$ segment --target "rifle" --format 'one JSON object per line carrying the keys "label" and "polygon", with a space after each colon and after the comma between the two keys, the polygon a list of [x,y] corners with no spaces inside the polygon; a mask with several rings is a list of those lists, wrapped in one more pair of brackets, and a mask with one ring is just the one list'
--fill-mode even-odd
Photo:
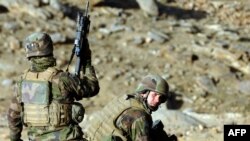
{"label": "rifle", "polygon": [[168,135],[164,130],[164,126],[161,120],[157,120],[153,123],[152,128],[152,132],[153,140],[162,141],[176,141],[178,140],[176,136],[174,134],[172,135]]}
{"label": "rifle", "polygon": [[[87,36],[89,32],[90,22],[88,12],[89,5],[89,1],[87,1],[85,13],[84,15],[83,12],[78,12],[77,15],[77,20],[76,33],[76,37],[74,41],[74,45],[71,56],[68,66],[66,70],[67,72],[68,70],[69,64],[70,64],[72,60],[74,55],[76,55],[77,59],[76,62],[75,71],[75,75],[79,77],[83,66],[87,65],[85,64],[84,64],[86,60],[83,60],[84,50],[89,49],[89,45],[88,41]],[[85,67],[83,70],[83,73],[85,73]]]}

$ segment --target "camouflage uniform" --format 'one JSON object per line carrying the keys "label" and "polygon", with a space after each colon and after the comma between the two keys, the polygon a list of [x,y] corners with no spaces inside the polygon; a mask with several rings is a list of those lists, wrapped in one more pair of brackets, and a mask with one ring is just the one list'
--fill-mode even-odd
{"label": "camouflage uniform", "polygon": [[151,113],[150,109],[143,105],[143,99],[135,96],[136,97],[129,99],[132,100],[136,100],[141,103],[144,108],[143,109],[135,108],[130,108],[124,111],[118,118],[116,122],[116,126],[125,133],[123,133],[126,137],[127,135],[128,140],[135,141],[147,141],[152,140],[150,137],[150,130],[152,126],[152,120]]}
{"label": "camouflage uniform", "polygon": [[[27,37],[25,46],[28,59],[31,61],[31,68],[24,72],[24,73],[19,80],[16,86],[15,96],[11,102],[8,113],[8,120],[10,131],[10,137],[11,141],[21,141],[21,133],[23,129],[23,125],[27,127],[29,140],[34,141],[71,141],[76,140],[78,141],[83,140],[83,133],[81,127],[77,124],[82,121],[84,114],[84,109],[81,104],[76,101],[97,95],[99,91],[99,85],[94,68],[90,63],[86,68],[86,73],[80,78],[67,72],[60,70],[55,67],[56,61],[53,57],[53,50],[52,41],[49,35],[45,33],[35,33]],[[84,59],[91,59],[89,55]]]}
{"label": "camouflage uniform", "polygon": [[[154,139],[151,135],[151,130],[153,122],[151,116],[151,112],[155,110],[151,109],[147,103],[147,98],[141,96],[140,94],[148,94],[148,91],[155,91],[160,93],[161,95],[166,96],[168,93],[168,86],[167,82],[157,75],[150,75],[145,77],[139,85],[137,89],[135,94],[127,94],[110,102],[98,113],[93,116],[93,120],[88,122],[89,126],[86,127],[85,132],[86,130],[86,135],[90,141],[150,141]],[[165,100],[161,102],[165,102],[166,98]]]}

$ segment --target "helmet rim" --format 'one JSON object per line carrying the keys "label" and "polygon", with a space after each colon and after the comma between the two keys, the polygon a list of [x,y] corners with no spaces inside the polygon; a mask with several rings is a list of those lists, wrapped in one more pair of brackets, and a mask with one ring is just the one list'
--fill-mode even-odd
{"label": "helmet rim", "polygon": [[146,76],[145,76],[139,84],[137,88],[136,89],[137,94],[139,92],[141,92],[147,90],[154,91],[160,94],[161,95],[168,96],[169,92],[169,86],[166,80],[161,77],[162,76],[156,75],[148,75]]}

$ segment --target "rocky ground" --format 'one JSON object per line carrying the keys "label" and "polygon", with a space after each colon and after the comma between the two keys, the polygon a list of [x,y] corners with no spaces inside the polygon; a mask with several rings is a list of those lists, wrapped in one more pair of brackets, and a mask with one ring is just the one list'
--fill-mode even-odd
{"label": "rocky ground", "polygon": [[[148,73],[157,73],[161,75],[169,82],[171,92],[173,96],[170,101],[154,114],[154,119],[160,119],[164,122],[166,131],[177,135],[180,141],[208,140],[217,141],[223,140],[223,124],[250,124],[249,108],[250,90],[250,7],[250,1],[243,0],[159,0],[160,13],[159,17],[148,17],[143,11],[139,9],[137,4],[131,0],[131,3],[125,2],[114,3],[110,2],[90,1],[90,18],[91,22],[89,40],[92,51],[92,62],[96,68],[101,88],[99,95],[82,101],[86,108],[86,117],[82,125],[87,124],[88,118],[113,98],[126,93],[132,93],[140,79]],[[0,0],[0,7],[0,89],[1,93],[0,98],[0,126],[0,140],[8,140],[8,133],[6,119],[7,108],[11,98],[14,84],[17,78],[28,65],[22,46],[24,37],[35,31],[44,31],[50,33],[55,44],[55,56],[60,67],[65,70],[70,57],[75,35],[75,11],[85,9],[85,1],[71,0],[62,0],[60,4],[53,0],[41,0],[37,1],[7,0]],[[74,61],[70,66],[70,70],[74,72]]]}

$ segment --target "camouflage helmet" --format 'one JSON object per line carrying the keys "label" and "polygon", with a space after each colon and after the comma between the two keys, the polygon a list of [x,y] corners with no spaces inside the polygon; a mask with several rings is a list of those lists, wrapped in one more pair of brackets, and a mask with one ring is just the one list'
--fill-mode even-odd
{"label": "camouflage helmet", "polygon": [[160,94],[160,95],[164,95],[164,96],[168,97],[169,91],[169,86],[165,79],[164,80],[161,76],[157,75],[147,75],[147,76],[143,78],[141,82],[139,84],[136,90],[136,92],[141,92],[147,90],[154,91]]}
{"label": "camouflage helmet", "polygon": [[37,32],[30,35],[25,39],[24,44],[25,49],[27,58],[35,56],[40,56],[53,55],[53,43],[51,38],[48,34],[39,32]]}

